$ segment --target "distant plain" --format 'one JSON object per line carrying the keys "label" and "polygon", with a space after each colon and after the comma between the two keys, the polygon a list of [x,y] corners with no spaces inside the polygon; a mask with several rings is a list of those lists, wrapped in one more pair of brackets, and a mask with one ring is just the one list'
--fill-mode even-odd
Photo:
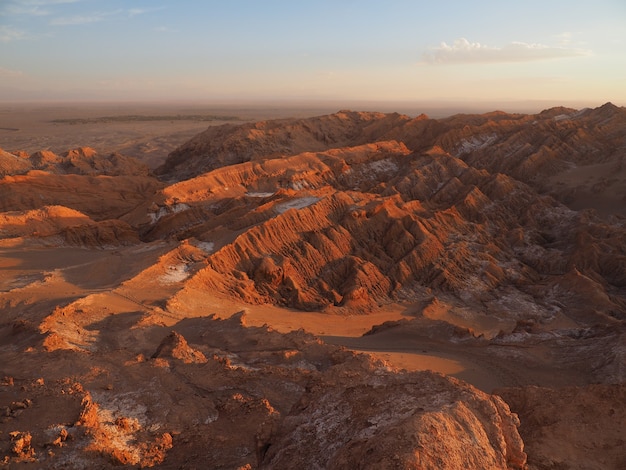
{"label": "distant plain", "polygon": [[111,104],[94,104],[84,103],[66,104],[35,103],[31,104],[0,104],[0,148],[9,151],[22,150],[29,153],[47,149],[59,154],[73,148],[91,147],[104,155],[116,152],[139,159],[153,169],[162,163],[170,152],[209,126],[222,124],[288,117],[303,117],[337,110],[331,109],[300,109],[291,107],[219,106],[160,104],[133,104],[129,103]]}
{"label": "distant plain", "polygon": [[[105,155],[116,152],[139,159],[153,169],[162,164],[169,153],[209,126],[282,118],[303,118],[332,113],[346,107],[355,110],[367,110],[385,112],[397,112],[413,116],[423,113],[433,118],[441,118],[457,113],[490,111],[497,108],[486,104],[481,106],[465,105],[451,107],[430,103],[343,103],[321,101],[301,103],[219,104],[171,103],[132,103],[128,102],[92,103],[83,102],[69,103],[0,103],[0,148],[7,151],[22,150],[29,153],[48,149],[60,155],[70,149],[88,146]],[[510,105],[526,112],[537,112],[543,108],[541,103],[521,104]]]}

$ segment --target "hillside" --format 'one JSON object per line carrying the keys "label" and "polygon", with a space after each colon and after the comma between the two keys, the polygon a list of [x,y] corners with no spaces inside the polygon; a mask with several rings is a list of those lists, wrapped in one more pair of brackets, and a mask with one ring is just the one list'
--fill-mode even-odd
{"label": "hillside", "polygon": [[[619,468],[626,463],[619,437],[625,412],[626,314],[626,174],[626,110],[608,103],[596,109],[553,108],[532,116],[499,112],[435,119],[369,112],[341,111],[332,115],[212,126],[175,150],[153,174],[142,163],[122,155],[103,156],[86,146],[58,155],[15,151],[0,153],[0,258],[3,317],[0,326],[0,404],[6,411],[0,425],[0,454],[6,463],[28,462],[48,468],[107,468],[114,465],[167,468],[475,468]],[[593,439],[585,440],[585,429],[594,429]]]}

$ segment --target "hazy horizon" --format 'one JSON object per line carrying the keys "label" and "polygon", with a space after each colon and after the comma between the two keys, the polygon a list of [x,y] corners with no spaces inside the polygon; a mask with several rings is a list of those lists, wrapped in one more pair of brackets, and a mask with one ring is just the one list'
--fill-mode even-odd
{"label": "hazy horizon", "polygon": [[[130,101],[113,100],[85,101],[57,100],[5,101],[0,100],[0,105],[6,113],[12,109],[33,110],[40,108],[50,111],[55,109],[64,110],[63,115],[73,112],[73,117],[102,117],[108,115],[120,115],[131,114],[154,115],[169,113],[180,115],[208,114],[215,113],[221,114],[230,113],[234,116],[246,119],[246,115],[272,117],[304,117],[333,113],[343,110],[390,113],[394,112],[415,117],[422,114],[434,119],[439,119],[458,114],[480,114],[499,111],[510,113],[533,114],[555,107],[567,107],[577,109],[601,107],[604,103],[536,101],[502,102],[482,102],[376,101],[354,100],[264,100],[234,101],[208,101],[200,102],[192,100]],[[619,107],[619,103],[611,102]]]}
{"label": "hazy horizon", "polygon": [[545,107],[564,105],[578,108],[599,105],[609,101],[621,106],[626,105],[626,29],[626,4],[617,0],[602,0],[583,5],[560,0],[507,3],[493,1],[446,3],[398,0],[383,2],[371,1],[265,2],[165,1],[78,0],[4,0],[0,6],[0,102],[192,102],[201,104],[294,103],[374,103],[411,105],[422,103],[441,108],[501,109],[511,104],[520,109],[504,109],[519,113],[523,104],[545,103]]}

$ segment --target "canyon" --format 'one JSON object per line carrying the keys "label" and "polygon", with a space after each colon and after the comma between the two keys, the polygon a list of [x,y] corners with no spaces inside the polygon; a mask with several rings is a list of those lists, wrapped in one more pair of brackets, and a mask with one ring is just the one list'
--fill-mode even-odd
{"label": "canyon", "polygon": [[[86,142],[64,150],[7,148],[0,155],[0,465],[28,468],[303,468],[407,468],[616,469],[626,467],[623,432],[626,419],[626,148],[626,109],[607,103],[594,109],[551,108],[536,114],[459,114],[444,118],[346,110],[316,116],[255,120],[215,114],[214,123],[194,122],[194,136],[176,120],[177,145],[167,144],[168,154],[140,153],[141,142],[105,153]],[[71,126],[92,126],[91,117]]]}

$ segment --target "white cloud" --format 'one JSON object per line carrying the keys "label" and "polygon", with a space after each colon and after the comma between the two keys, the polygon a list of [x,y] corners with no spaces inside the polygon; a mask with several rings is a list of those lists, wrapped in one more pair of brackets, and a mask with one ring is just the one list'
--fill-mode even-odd
{"label": "white cloud", "polygon": [[11,15],[42,16],[46,16],[51,14],[50,10],[46,9],[45,7],[65,4],[76,3],[82,0],[7,0],[0,7],[0,12],[4,14]]}
{"label": "white cloud", "polygon": [[21,71],[8,69],[0,67],[0,77],[9,78],[14,78],[23,77],[24,75],[25,74]]}
{"label": "white cloud", "polygon": [[102,13],[95,13],[88,15],[78,15],[66,17],[58,17],[51,19],[50,24],[54,26],[58,26],[77,25],[93,23],[99,22],[104,20],[107,15]]}
{"label": "white cloud", "polygon": [[56,26],[61,26],[78,25],[101,22],[109,18],[124,15],[128,16],[128,18],[133,18],[133,17],[162,9],[162,7],[157,8],[150,8],[146,9],[134,8],[126,10],[120,9],[108,12],[95,12],[84,15],[77,15],[66,17],[59,17],[53,18],[50,22],[51,25]]}
{"label": "white cloud", "polygon": [[128,10],[128,16],[132,18],[132,17],[156,11],[159,11],[164,9],[164,7],[155,7],[151,8],[132,8]]}
{"label": "white cloud", "polygon": [[474,42],[470,42],[463,37],[454,41],[452,45],[442,42],[440,46],[425,52],[422,57],[422,63],[434,65],[441,64],[499,63],[510,62],[526,62],[580,56],[589,55],[589,51],[579,49],[563,47],[553,47],[540,44],[531,44],[520,42],[511,43],[502,47],[493,47]]}
{"label": "white cloud", "polygon": [[0,25],[0,42],[9,42],[26,38],[26,33],[25,33],[10,26]]}
{"label": "white cloud", "polygon": [[564,32],[554,36],[558,41],[558,45],[565,47],[571,45],[572,41],[572,36],[573,36],[571,32]]}
{"label": "white cloud", "polygon": [[128,10],[128,14],[130,17],[143,14],[147,12],[149,10],[138,8],[133,8]]}

